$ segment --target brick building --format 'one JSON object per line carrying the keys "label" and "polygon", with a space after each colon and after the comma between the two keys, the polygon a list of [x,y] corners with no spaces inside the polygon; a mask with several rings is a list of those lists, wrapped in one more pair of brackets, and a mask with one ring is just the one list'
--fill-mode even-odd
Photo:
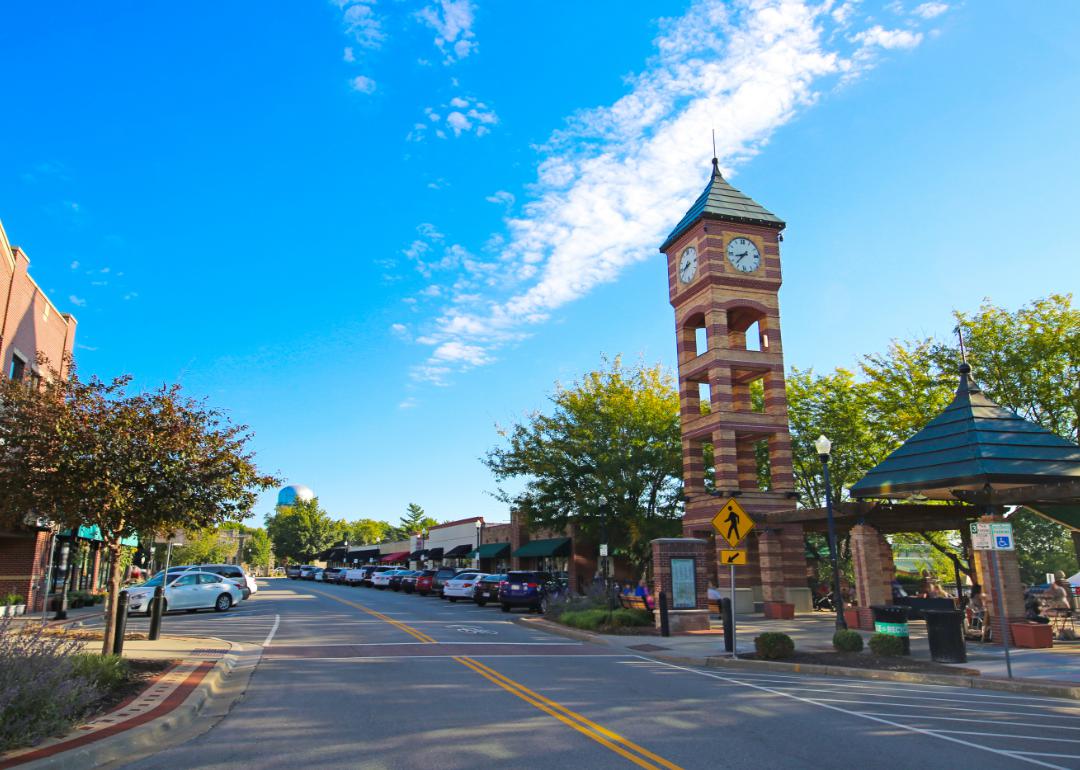
{"label": "brick building", "polygon": [[[63,375],[74,344],[76,321],[72,315],[60,312],[28,274],[29,258],[21,248],[11,246],[0,223],[0,370],[3,376],[31,379],[49,376],[37,363],[38,353],[44,355],[52,366]],[[27,599],[28,611],[42,609],[43,579],[49,563],[49,547],[57,540],[45,522],[28,517],[22,526],[8,530],[0,530],[0,594],[14,593]],[[79,580],[87,584],[96,581],[101,568],[102,551],[88,544],[94,542],[87,537],[85,550],[76,532],[75,552],[89,551],[93,553]]]}

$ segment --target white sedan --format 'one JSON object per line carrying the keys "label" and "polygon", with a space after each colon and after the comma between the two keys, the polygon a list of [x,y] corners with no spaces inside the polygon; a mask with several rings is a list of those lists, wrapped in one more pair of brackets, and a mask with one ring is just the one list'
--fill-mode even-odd
{"label": "white sedan", "polygon": [[406,570],[396,569],[392,569],[390,570],[386,570],[374,572],[371,577],[372,586],[381,590],[386,588],[389,584],[390,577]]}
{"label": "white sedan", "polygon": [[472,599],[476,583],[482,578],[487,576],[487,573],[475,572],[464,572],[446,581],[443,588],[443,597],[447,599],[451,602],[456,602],[458,598]]}
{"label": "white sedan", "polygon": [[[165,586],[164,593],[165,605],[162,611],[177,610],[194,611],[200,609],[213,609],[219,612],[225,611],[242,601],[242,591],[238,586],[216,574],[208,572],[191,570],[178,575],[170,575],[170,582]],[[129,604],[129,612],[144,612],[149,616],[155,589],[161,584],[163,575],[160,573],[149,580],[128,590]]]}

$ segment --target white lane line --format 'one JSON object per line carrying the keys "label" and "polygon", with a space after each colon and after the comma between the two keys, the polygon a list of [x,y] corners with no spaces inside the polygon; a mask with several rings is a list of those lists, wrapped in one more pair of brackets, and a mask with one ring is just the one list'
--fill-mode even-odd
{"label": "white lane line", "polygon": [[956,734],[989,737],[1017,739],[1027,741],[1043,741],[1073,743],[1080,743],[1080,739],[1057,738],[1046,736],[1035,736],[1018,733],[994,733],[974,731],[948,730],[943,730],[933,729],[931,732],[940,733]]}
{"label": "white lane line", "polygon": [[[453,655],[441,654],[439,655],[388,655],[337,657],[311,657],[284,655],[278,655],[270,657],[264,657],[262,661],[317,662],[360,662],[382,660],[406,660],[411,661],[433,659],[452,659],[461,657],[461,655]],[[469,658],[484,658],[497,659],[503,661],[521,658],[545,658],[549,659],[570,658],[619,658],[624,656],[617,654],[520,654],[503,655],[478,653],[480,654],[468,654]]]}
{"label": "white lane line", "polygon": [[[809,687],[787,686],[787,689],[808,692],[826,693],[839,696],[884,698],[953,703],[971,703],[966,697],[959,697],[951,698],[926,696],[898,695],[880,692],[866,693],[857,693],[838,691],[833,689]],[[1013,704],[1010,709],[1038,709],[1036,715],[1047,714],[1046,706],[1042,706],[1034,704]],[[1053,715],[1065,718],[1080,718],[1080,708],[1063,705],[1058,707],[1058,711],[1069,710],[1076,712],[1071,714],[1059,714]],[[1005,712],[1015,716],[1026,715],[1011,711]],[[927,704],[927,708],[938,708],[931,704]]]}
{"label": "white lane line", "polygon": [[[870,715],[906,719],[963,722],[984,725],[988,723],[985,719],[921,715],[901,714],[896,714],[884,712],[864,712]],[[993,725],[1005,725],[1049,729],[1078,731],[1080,727],[1061,725],[1050,725],[1039,723],[1028,723],[1003,720],[993,720]]]}
{"label": "white lane line", "polygon": [[[991,711],[984,709],[953,706],[947,706],[920,704],[888,703],[888,707],[899,708],[922,708],[936,710],[954,711],[978,713],[988,717],[995,714],[1007,716],[1037,716],[1041,718],[1055,718],[1076,720],[1077,716],[1071,715],[1055,714],[1044,712],[1037,714],[1012,714],[1002,711]],[[830,702],[863,705],[876,705],[874,700],[861,700],[842,698],[811,697],[807,699],[826,703]]]}
{"label": "white lane line", "polygon": [[274,623],[262,645],[264,649],[270,646],[272,640],[278,629],[280,622],[280,615],[275,615],[275,619]]}
{"label": "white lane line", "polygon": [[[1059,770],[1069,770],[1062,766],[1040,761],[1028,756],[1009,751],[996,749],[951,736],[893,721],[868,714],[818,702],[779,690],[728,677],[666,663],[670,667],[736,685],[753,689],[860,718],[888,725],[895,728],[927,736],[1030,763]],[[645,659],[650,658],[639,656]]]}

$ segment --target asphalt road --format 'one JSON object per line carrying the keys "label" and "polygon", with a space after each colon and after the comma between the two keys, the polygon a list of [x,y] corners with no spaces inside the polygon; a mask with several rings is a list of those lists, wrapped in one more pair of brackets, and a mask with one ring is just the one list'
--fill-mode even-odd
{"label": "asphalt road", "polygon": [[265,646],[247,693],[224,720],[204,735],[130,766],[134,769],[331,767],[400,769],[509,768],[789,768],[933,768],[1080,767],[1080,704],[1071,701],[942,687],[761,673],[738,674],[666,664],[643,655],[611,654],[610,648],[553,637],[518,624],[497,609],[375,590],[276,579],[262,582],[261,592],[229,613],[170,614],[164,622],[168,633],[206,634]]}

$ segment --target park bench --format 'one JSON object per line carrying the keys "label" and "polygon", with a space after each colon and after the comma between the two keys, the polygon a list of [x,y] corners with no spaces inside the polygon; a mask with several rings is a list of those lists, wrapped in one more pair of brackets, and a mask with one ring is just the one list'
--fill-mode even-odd
{"label": "park bench", "polygon": [[625,609],[632,609],[643,610],[652,614],[653,610],[649,607],[644,598],[633,595],[619,595],[620,606]]}

